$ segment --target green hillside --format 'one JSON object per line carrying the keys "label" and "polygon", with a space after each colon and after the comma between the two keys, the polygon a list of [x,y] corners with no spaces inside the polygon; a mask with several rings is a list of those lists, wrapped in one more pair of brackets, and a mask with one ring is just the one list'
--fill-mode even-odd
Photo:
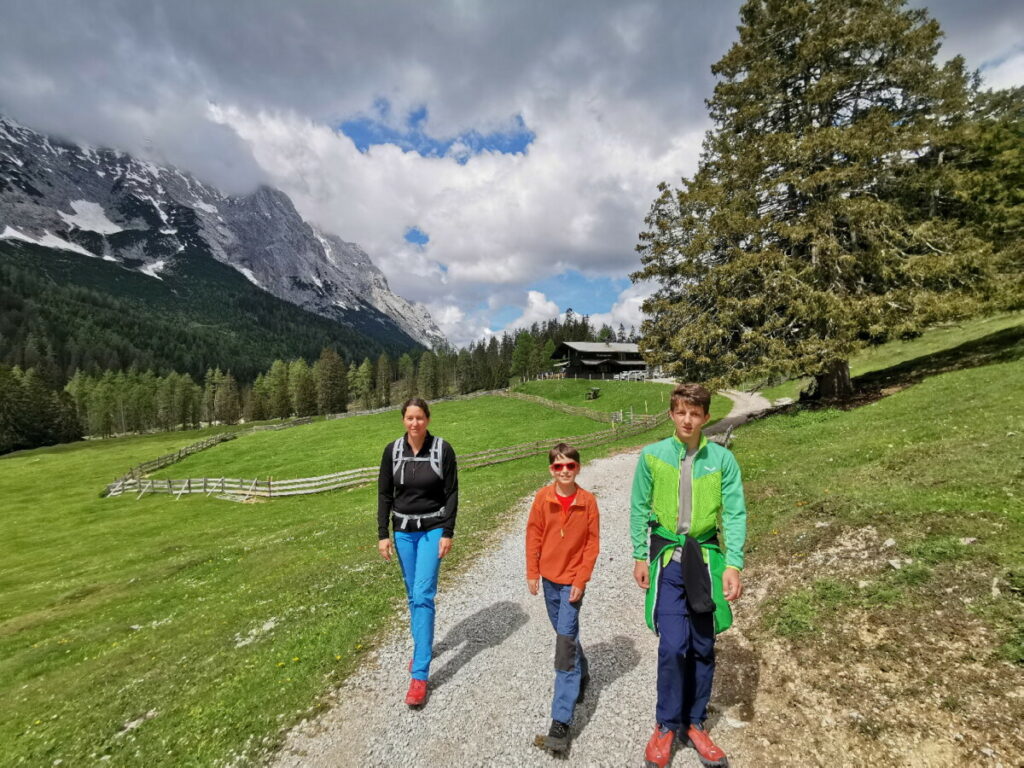
{"label": "green hillside", "polygon": [[231,371],[242,382],[269,368],[274,359],[316,358],[324,346],[332,346],[348,360],[374,359],[384,351],[393,357],[418,345],[399,331],[352,314],[356,329],[311,313],[256,288],[236,270],[193,248],[178,255],[174,268],[155,279],[110,262],[14,241],[0,241],[0,363],[21,364],[25,354],[38,355],[49,346],[60,369],[68,376],[77,367],[89,371],[136,368],[164,373],[174,370],[201,380],[208,367]]}
{"label": "green hillside", "polygon": [[[926,331],[919,337],[904,341],[895,341],[862,350],[850,359],[851,376],[855,378],[877,371],[884,370],[917,359],[973,343],[988,336],[995,336],[1008,330],[1024,328],[1024,312],[1019,311],[971,319],[956,323],[937,326]],[[785,382],[763,390],[762,394],[772,400],[785,397],[796,399],[802,389],[811,382],[810,377]],[[1002,339],[996,339],[994,343],[1006,345]],[[952,360],[953,368],[957,360]]]}
{"label": "green hillside", "polygon": [[[0,564],[0,693],[6,705],[0,737],[11,765],[80,765],[109,756],[108,765],[207,765],[251,761],[317,706],[321,693],[349,674],[404,603],[400,578],[375,552],[375,487],[241,504],[203,496],[98,497],[101,486],[130,466],[192,442],[205,433],[188,432],[96,441],[25,451],[0,458]],[[942,713],[974,712],[956,696],[993,696],[1003,680],[1020,678],[1024,537],[1023,421],[1016,391],[1024,373],[1020,347],[1000,353],[1005,362],[935,376],[881,401],[852,411],[807,411],[765,419],[740,431],[734,445],[747,481],[751,534],[746,582],[764,593],[763,614],[749,632],[763,656],[761,690],[783,690],[795,660],[810,689],[844,704],[851,695],[843,676],[852,654],[876,671],[856,688],[858,701],[881,702],[883,692],[902,706],[917,707],[923,689]],[[256,468],[297,475],[375,464],[386,441],[401,433],[399,415],[387,413],[245,436],[164,470],[167,476]],[[435,405],[433,426],[462,452],[605,426],[516,400],[481,398]],[[543,456],[462,472],[459,526],[448,575],[493,544],[511,505],[548,479]],[[1012,701],[975,728],[1011,728],[1024,715]],[[666,435],[665,428],[585,452],[585,460]],[[863,622],[885,629],[892,641],[864,647]],[[869,554],[846,561],[841,556],[850,540]],[[866,734],[896,726],[869,717]],[[955,658],[944,642],[956,631]]]}
{"label": "green hillside", "polygon": [[[261,477],[292,478],[317,476],[354,468],[378,466],[385,445],[403,433],[400,412],[392,412],[321,422],[282,431],[255,433],[196,454],[157,473],[155,477]],[[543,406],[502,397],[491,396],[462,400],[436,403],[431,406],[431,429],[449,442],[459,455],[533,440],[585,434],[606,429],[608,424],[562,413]]]}
{"label": "green hillside", "polygon": [[[665,411],[673,385],[659,383],[609,380],[595,381],[579,379],[545,379],[526,382],[514,386],[513,391],[534,395],[566,404],[608,412],[632,410],[636,414],[658,414]],[[726,415],[733,405],[729,399],[717,394],[713,396],[711,410],[712,419],[716,420]],[[595,385],[601,390],[597,399],[585,400],[585,394]]]}
{"label": "green hillside", "polygon": [[1024,700],[1003,695],[1024,685],[1024,416],[1020,403],[1020,382],[1024,380],[1024,346],[1016,348],[1017,360],[938,375],[867,406],[848,411],[822,410],[764,419],[742,430],[733,447],[743,467],[750,515],[750,542],[744,579],[764,601],[744,608],[749,618],[744,632],[758,653],[759,691],[773,691],[771,704],[758,698],[759,711],[772,710],[770,721],[759,717],[745,737],[771,740],[784,754],[790,741],[775,742],[776,734],[802,734],[794,742],[814,738],[805,727],[828,719],[838,724],[828,737],[843,744],[851,766],[865,764],[884,753],[878,743],[942,741],[942,734],[963,734],[965,750],[994,747],[1011,763],[1015,732],[1024,718]]}
{"label": "green hillside", "polygon": [[[404,601],[395,565],[382,562],[376,552],[376,490],[374,486],[247,505],[199,495],[176,501],[170,496],[99,498],[102,486],[137,462],[176,450],[217,429],[85,442],[20,452],[0,458],[0,523],[8,533],[0,542],[0,691],[8,714],[0,724],[0,739],[10,763],[79,765],[109,754],[108,765],[210,765],[229,761],[233,755],[253,756],[274,743],[280,728],[303,718],[327,687],[348,675]],[[320,441],[344,453],[347,442],[368,442],[349,456],[354,465],[377,464],[385,442],[402,433],[398,413],[357,417],[243,437],[188,460],[244,469],[275,459],[299,475],[335,468],[334,457],[319,451]],[[606,428],[604,424],[502,397],[434,404],[432,426],[462,452]],[[493,543],[510,504],[549,480],[545,456],[461,472],[459,525],[448,574]],[[585,459],[663,436],[664,429],[585,451]],[[120,735],[126,724],[154,711],[158,714],[127,735]],[[186,469],[185,461],[164,471],[174,476]]]}

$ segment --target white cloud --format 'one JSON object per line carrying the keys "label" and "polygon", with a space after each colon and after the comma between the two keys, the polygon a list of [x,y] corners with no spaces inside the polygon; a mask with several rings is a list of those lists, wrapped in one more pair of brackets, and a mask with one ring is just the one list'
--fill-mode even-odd
{"label": "white cloud", "polygon": [[[571,268],[585,274],[618,277],[638,267],[633,245],[659,180],[677,178],[693,169],[702,132],[677,135],[672,141],[646,142],[629,133],[629,127],[654,135],[658,129],[639,116],[620,115],[597,94],[580,95],[556,111],[543,104],[533,107],[530,127],[538,135],[526,153],[514,155],[486,152],[461,165],[452,157],[427,157],[389,145],[374,146],[364,155],[343,135],[294,113],[247,113],[238,108],[216,107],[210,115],[235,130],[274,184],[290,195],[301,213],[327,231],[361,244],[384,271],[396,292],[430,306],[453,305],[468,313],[485,300],[495,309],[511,304],[532,311],[524,299],[528,285]],[[413,224],[431,237],[426,246],[408,244],[402,237]]]}
{"label": "white cloud", "polygon": [[1015,87],[1024,83],[1024,49],[1018,49],[1007,55],[996,63],[986,67],[981,71],[983,88],[1000,89]]}
{"label": "white cloud", "polygon": [[548,299],[544,293],[530,289],[527,293],[526,304],[522,315],[507,325],[508,329],[528,328],[534,323],[540,323],[550,320],[559,316],[559,307],[557,303]]}
{"label": "white cloud", "polygon": [[638,330],[644,317],[640,306],[653,291],[655,287],[648,283],[638,283],[630,286],[620,293],[609,312],[592,314],[590,320],[592,326],[598,328],[606,324],[618,331],[620,323],[628,333],[632,327]]}
{"label": "white cloud", "polygon": [[[675,182],[695,169],[714,80],[709,70],[735,40],[739,2],[684,3],[667,0],[520,0],[510,3],[467,0],[445,3],[248,0],[243,13],[235,3],[192,3],[186,12],[167,0],[145,3],[51,1],[9,4],[0,27],[0,104],[9,116],[34,128],[180,165],[229,192],[242,192],[266,181],[289,193],[301,213],[320,227],[363,246],[400,294],[426,304],[445,333],[459,344],[490,331],[494,313],[520,306],[524,319],[560,297],[529,298],[531,285],[570,269],[589,277],[621,277],[639,267],[633,248],[659,181]],[[1001,87],[1024,82],[1023,17],[1012,0],[927,0],[927,8],[947,32],[941,54],[965,53],[969,67],[985,66],[986,86]],[[387,119],[397,128],[412,110],[428,108],[422,130],[438,139],[505,129],[520,119],[536,138],[523,155],[482,152],[464,163],[466,146],[454,145],[446,157],[425,158],[394,146],[376,146],[364,154],[331,127],[359,115],[376,115],[380,99],[391,105]],[[590,313],[594,323],[637,325],[643,288],[631,287],[604,313]],[[424,248],[407,243],[403,234],[414,225],[431,237]]]}

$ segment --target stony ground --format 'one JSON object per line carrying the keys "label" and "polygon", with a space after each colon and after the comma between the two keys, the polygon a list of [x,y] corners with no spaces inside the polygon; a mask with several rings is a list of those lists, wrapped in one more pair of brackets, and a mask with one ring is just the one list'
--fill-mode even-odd
{"label": "stony ground", "polygon": [[[562,762],[533,746],[534,736],[547,731],[553,680],[554,637],[540,596],[530,596],[525,586],[523,533],[530,499],[523,499],[514,505],[504,537],[453,583],[445,584],[438,597],[430,700],[421,711],[410,711],[403,703],[412,644],[406,629],[384,641],[361,669],[331,695],[332,705],[323,715],[294,729],[275,761],[280,768],[343,766],[424,766],[442,764],[465,766],[543,766]],[[634,451],[590,462],[579,476],[579,483],[596,494],[601,511],[602,551],[583,603],[580,635],[590,661],[592,679],[585,702],[577,708],[569,761],[580,766],[640,765],[653,722],[657,638],[643,624],[643,592],[634,584],[628,522],[630,486],[638,452]],[[724,677],[709,725],[736,765],[759,765],[737,740],[751,712],[752,689],[743,687],[744,679],[756,680],[756,662],[742,636],[743,612],[741,604],[728,642],[721,645],[720,664],[728,668],[731,655],[740,662]],[[737,407],[722,428],[766,403],[736,395]],[[680,767],[700,765],[691,750],[679,750],[671,765]]]}

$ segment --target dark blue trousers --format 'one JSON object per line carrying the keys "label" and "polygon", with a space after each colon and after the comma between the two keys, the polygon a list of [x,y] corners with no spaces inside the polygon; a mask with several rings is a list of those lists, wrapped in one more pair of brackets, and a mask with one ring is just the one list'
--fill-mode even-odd
{"label": "dark blue trousers", "polygon": [[678,733],[691,724],[701,724],[707,717],[707,705],[710,698],[715,664],[713,613],[694,614],[689,611],[686,601],[681,564],[673,560],[661,570],[655,614],[660,637],[658,654],[656,719],[659,724]]}

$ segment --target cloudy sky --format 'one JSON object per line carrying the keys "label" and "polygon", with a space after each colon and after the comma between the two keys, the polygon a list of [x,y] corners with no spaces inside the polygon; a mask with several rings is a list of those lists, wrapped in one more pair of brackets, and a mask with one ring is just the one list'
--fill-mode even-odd
{"label": "cloudy sky", "polygon": [[[457,344],[574,309],[600,323],[636,325],[645,288],[631,285],[627,275],[640,265],[633,250],[657,184],[692,174],[707,121],[703,102],[715,85],[709,69],[736,38],[738,0],[629,2],[622,0],[287,0],[4,0],[0,26],[0,112],[31,127],[178,165],[231,193],[241,193],[267,182],[287,192],[306,219],[366,248],[398,293],[426,304],[443,331]],[[1024,84],[1024,6],[1013,0],[942,0],[926,4],[945,30],[944,58],[960,52],[993,88]]]}

